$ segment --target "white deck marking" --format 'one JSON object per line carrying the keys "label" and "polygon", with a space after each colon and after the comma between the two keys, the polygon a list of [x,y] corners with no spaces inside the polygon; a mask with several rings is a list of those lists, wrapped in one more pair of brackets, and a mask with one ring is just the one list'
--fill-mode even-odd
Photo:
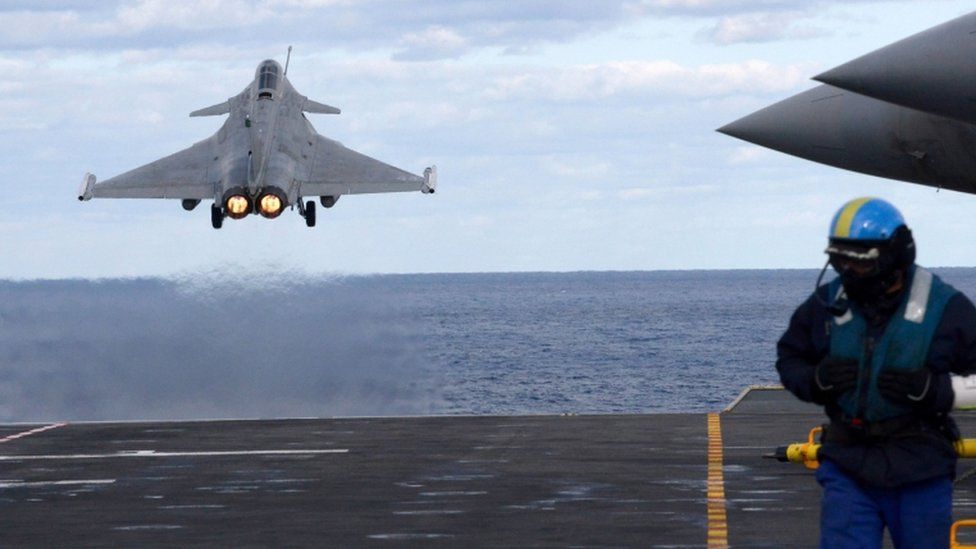
{"label": "white deck marking", "polygon": [[125,526],[113,527],[112,530],[123,531],[131,531],[154,530],[176,530],[185,528],[181,525],[170,525],[161,524],[157,525],[143,525]]}
{"label": "white deck marking", "polygon": [[32,487],[55,486],[88,485],[95,485],[112,484],[116,482],[116,479],[81,479],[79,480],[40,481],[18,481],[0,482],[0,489],[11,488]]}
{"label": "white deck marking", "polygon": [[264,455],[309,455],[332,454],[347,454],[349,449],[309,449],[307,450],[262,450],[240,451],[168,452],[159,452],[152,450],[146,450],[100,454],[33,455],[8,455],[0,456],[0,461],[49,460],[111,459],[116,458],[155,458],[178,457],[212,457],[235,456]]}
{"label": "white deck marking", "polygon": [[67,423],[57,423],[41,427],[0,438],[0,443],[8,442],[14,440],[43,432],[68,425]]}

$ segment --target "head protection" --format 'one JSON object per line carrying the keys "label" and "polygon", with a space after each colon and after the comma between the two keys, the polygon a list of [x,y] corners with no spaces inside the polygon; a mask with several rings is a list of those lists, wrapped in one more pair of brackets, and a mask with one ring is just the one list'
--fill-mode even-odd
{"label": "head protection", "polygon": [[829,256],[829,263],[839,275],[848,298],[866,305],[883,297],[915,261],[915,245],[912,235],[899,211],[887,201],[871,197],[852,200],[840,208],[831,221],[828,246],[825,251]]}

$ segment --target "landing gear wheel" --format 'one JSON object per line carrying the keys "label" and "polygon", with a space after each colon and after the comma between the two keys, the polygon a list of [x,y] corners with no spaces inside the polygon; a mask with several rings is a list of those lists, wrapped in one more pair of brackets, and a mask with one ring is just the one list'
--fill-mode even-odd
{"label": "landing gear wheel", "polygon": [[305,222],[308,227],[314,227],[316,223],[316,206],[314,201],[308,201],[305,206]]}
{"label": "landing gear wheel", "polygon": [[224,216],[221,208],[215,204],[211,206],[211,215],[212,225],[214,229],[221,229],[224,217]]}

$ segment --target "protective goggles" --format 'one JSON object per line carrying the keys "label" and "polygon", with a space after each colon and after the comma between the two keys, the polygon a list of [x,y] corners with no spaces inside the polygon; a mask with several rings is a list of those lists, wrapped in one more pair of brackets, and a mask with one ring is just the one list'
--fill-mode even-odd
{"label": "protective goggles", "polygon": [[871,276],[883,272],[885,268],[882,259],[882,254],[879,246],[866,246],[832,243],[825,250],[829,257],[829,263],[838,274],[845,275],[851,275],[858,278]]}

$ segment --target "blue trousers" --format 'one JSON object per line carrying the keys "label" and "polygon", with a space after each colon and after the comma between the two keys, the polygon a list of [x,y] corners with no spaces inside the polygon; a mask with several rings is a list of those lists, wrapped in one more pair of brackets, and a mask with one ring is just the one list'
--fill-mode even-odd
{"label": "blue trousers", "polygon": [[821,515],[821,538],[820,545],[822,549],[882,549],[883,529],[887,527],[895,547],[899,549],[922,548],[948,548],[952,516],[952,481],[948,476],[895,488],[875,488],[862,485],[846,474],[830,461],[824,460],[815,476],[823,488]]}

